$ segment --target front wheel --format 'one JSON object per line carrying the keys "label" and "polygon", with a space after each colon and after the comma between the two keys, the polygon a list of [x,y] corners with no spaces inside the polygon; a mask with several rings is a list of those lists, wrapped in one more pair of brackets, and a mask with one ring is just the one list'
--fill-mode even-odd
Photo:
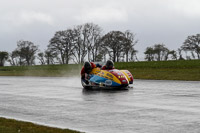
{"label": "front wheel", "polygon": [[81,83],[84,89],[91,89],[91,86],[87,85],[82,79],[81,82]]}

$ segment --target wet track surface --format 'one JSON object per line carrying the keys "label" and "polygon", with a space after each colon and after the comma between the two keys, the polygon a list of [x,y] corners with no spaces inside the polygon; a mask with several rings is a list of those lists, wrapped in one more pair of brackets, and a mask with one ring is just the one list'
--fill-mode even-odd
{"label": "wet track surface", "polygon": [[69,128],[91,133],[134,133],[132,132],[141,133],[147,132],[160,133],[200,133],[200,82],[174,81],[139,80],[134,80],[133,88],[125,91],[83,91],[78,77],[72,78],[65,78],[23,77],[0,77],[0,116],[5,117],[12,118],[34,122],[42,124],[64,128]]}

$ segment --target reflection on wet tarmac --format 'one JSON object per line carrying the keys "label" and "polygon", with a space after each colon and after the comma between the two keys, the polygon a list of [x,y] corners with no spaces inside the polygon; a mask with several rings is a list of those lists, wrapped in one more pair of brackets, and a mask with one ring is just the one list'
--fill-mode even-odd
{"label": "reflection on wet tarmac", "polygon": [[135,80],[133,87],[128,90],[118,91],[108,90],[110,91],[100,90],[90,91],[82,89],[79,77],[69,78],[63,78],[53,77],[49,78],[45,77],[0,77],[0,116],[35,122],[37,123],[64,128],[69,128],[92,133],[131,133],[135,132],[140,133],[148,132],[159,133],[178,133],[183,132],[187,133],[189,132],[196,133],[200,132],[200,82],[178,81],[167,81],[145,80]]}

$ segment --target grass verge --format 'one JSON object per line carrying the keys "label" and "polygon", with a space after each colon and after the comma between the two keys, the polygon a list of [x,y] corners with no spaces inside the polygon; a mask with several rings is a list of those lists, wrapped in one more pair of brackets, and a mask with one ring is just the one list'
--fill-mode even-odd
{"label": "grass verge", "polygon": [[82,65],[74,64],[71,64],[67,65],[45,65],[27,66],[12,66],[0,67],[0,76],[40,76],[49,77],[53,76],[55,77],[70,76],[79,75],[80,71],[82,67]]}
{"label": "grass verge", "polygon": [[0,132],[3,133],[80,133],[80,132],[67,129],[62,129],[50,127],[39,125],[28,122],[19,121],[11,119],[8,119],[0,117]]}
{"label": "grass verge", "polygon": [[116,68],[122,69],[126,69],[130,71],[136,79],[146,79],[165,80],[176,80],[195,81],[200,81],[200,60],[187,60],[185,61],[162,61],[156,62],[158,61],[148,62],[138,62],[120,63],[115,63]]}
{"label": "grass verge", "polygon": [[[182,61],[156,61],[148,62],[144,61],[140,62],[132,62],[124,63],[126,62],[115,63],[115,68],[120,69],[126,69],[130,71],[133,75],[135,79],[145,79],[166,80],[181,80],[196,81],[200,81],[200,60],[184,60]],[[60,76],[75,76],[79,75],[82,65],[74,64],[70,64],[68,65],[49,65],[27,66],[14,66],[0,67],[0,76]]]}

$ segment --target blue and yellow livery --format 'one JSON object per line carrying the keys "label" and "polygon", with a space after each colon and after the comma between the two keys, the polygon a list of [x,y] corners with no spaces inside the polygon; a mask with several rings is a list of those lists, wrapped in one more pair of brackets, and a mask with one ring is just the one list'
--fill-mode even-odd
{"label": "blue and yellow livery", "polygon": [[83,83],[82,84],[84,88],[100,87],[113,88],[124,88],[128,86],[128,85],[133,83],[133,77],[131,73],[127,70],[119,70],[115,69],[109,70],[102,70],[98,68],[94,68],[90,73],[89,84],[87,85]]}

